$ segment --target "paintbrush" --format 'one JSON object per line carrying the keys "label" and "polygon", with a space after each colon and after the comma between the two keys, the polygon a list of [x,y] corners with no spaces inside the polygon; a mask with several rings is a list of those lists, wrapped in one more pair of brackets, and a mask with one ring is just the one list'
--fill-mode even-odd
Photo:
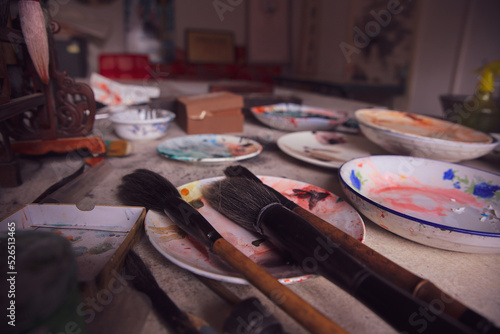
{"label": "paintbrush", "polygon": [[19,0],[18,3],[20,23],[26,45],[35,68],[42,82],[45,84],[49,84],[49,57],[48,38],[44,14],[41,6],[38,0]]}
{"label": "paintbrush", "polygon": [[248,281],[305,328],[313,333],[346,333],[343,329],[325,316],[301,298],[261,267],[252,261],[236,248],[224,239],[196,209],[182,199],[175,186],[162,176],[154,172],[143,169],[139,169],[134,172],[123,177],[118,189],[118,195],[124,204],[145,207],[149,210],[163,212],[184,231],[212,251],[235,269]]}
{"label": "paintbrush", "polygon": [[244,178],[235,177],[222,179],[204,187],[203,192],[204,197],[211,206],[245,229],[256,232],[266,237],[277,247],[290,255],[303,270],[320,274],[343,289],[364,304],[396,330],[411,333],[421,333],[423,328],[415,324],[422,316],[422,311],[434,320],[425,322],[427,327],[432,333],[472,333],[473,331],[456,320],[412,296],[381,277],[359,262],[336,243],[324,235],[302,218],[282,205],[274,194],[255,182]]}
{"label": "paintbrush", "polygon": [[416,275],[387,258],[338,228],[298,205],[273,188],[266,185],[255,175],[249,170],[243,166],[239,165],[226,167],[224,174],[228,177],[242,177],[256,182],[275,195],[281,204],[298,214],[316,228],[327,237],[333,240],[350,253],[355,258],[378,274],[409,293],[425,302],[430,303],[444,300],[442,311],[473,329],[481,333],[488,333],[499,332],[493,323],[481,315],[461,303],[440,289],[433,283]]}
{"label": "paintbrush", "polygon": [[[176,333],[193,334],[215,334],[216,332],[213,328],[203,323],[199,326],[195,324],[192,320],[193,316],[182,311],[158,284],[152,273],[139,256],[132,249],[128,254],[124,264],[124,271],[133,277],[131,282],[135,289],[145,294],[150,298],[153,308],[163,323]],[[196,318],[198,324],[201,319]]]}

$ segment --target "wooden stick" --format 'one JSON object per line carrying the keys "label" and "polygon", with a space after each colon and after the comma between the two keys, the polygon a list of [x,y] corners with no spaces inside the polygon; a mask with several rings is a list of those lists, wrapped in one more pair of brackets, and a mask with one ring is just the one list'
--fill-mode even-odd
{"label": "wooden stick", "polygon": [[347,333],[345,330],[330,320],[277,280],[261,267],[251,260],[223,238],[219,238],[213,245],[213,250],[245,277],[248,281],[262,292],[277,305],[301,324],[312,333]]}

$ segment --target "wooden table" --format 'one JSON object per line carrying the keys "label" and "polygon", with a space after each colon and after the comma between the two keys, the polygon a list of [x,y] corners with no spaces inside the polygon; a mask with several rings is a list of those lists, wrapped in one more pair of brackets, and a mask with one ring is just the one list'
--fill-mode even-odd
{"label": "wooden table", "polygon": [[[500,255],[467,254],[442,250],[421,245],[402,238],[387,231],[365,218],[367,245],[416,274],[431,280],[439,287],[467,305],[500,325]],[[91,208],[95,205],[121,205],[116,196],[121,177],[138,168],[147,168],[165,175],[175,186],[210,177],[221,176],[226,165],[199,165],[164,159],[156,153],[156,146],[164,139],[186,135],[174,122],[170,127],[166,138],[147,142],[134,142],[134,151],[130,156],[119,158],[107,158],[114,170],[77,205],[81,208]],[[136,247],[137,252],[151,269],[160,285],[181,308],[207,321],[218,330],[232,307],[206,287],[191,273],[175,265],[160,254],[145,235]],[[256,174],[283,177],[303,181],[326,189],[344,198],[339,182],[337,170],[320,167],[296,160],[280,151],[275,142],[284,133],[264,126],[249,116],[245,120],[243,135],[257,138],[264,143],[264,151],[258,156],[240,163]],[[351,333],[394,333],[393,329],[348,294],[323,278],[319,277],[289,287],[331,319]],[[40,159],[22,158],[22,175],[24,182],[20,187],[0,189],[0,215],[5,216],[22,205],[31,202],[43,191],[62,177],[75,171],[83,161],[76,156],[65,155],[61,156],[48,156]],[[140,295],[130,289],[126,289],[114,295],[112,302],[96,311],[95,316],[88,324],[91,333],[168,333]],[[350,112],[368,106],[364,103],[286,89],[276,89],[277,94],[293,94],[302,98],[304,104],[320,107],[344,109]],[[223,284],[241,298],[257,296],[279,319],[289,333],[305,333],[305,330],[250,285]],[[171,96],[203,93],[208,90],[208,83],[166,81],[160,83],[163,94]],[[500,173],[500,159],[499,155],[491,155],[483,158],[464,162],[462,164]],[[117,139],[108,120],[103,119],[96,122],[93,133],[107,139]]]}

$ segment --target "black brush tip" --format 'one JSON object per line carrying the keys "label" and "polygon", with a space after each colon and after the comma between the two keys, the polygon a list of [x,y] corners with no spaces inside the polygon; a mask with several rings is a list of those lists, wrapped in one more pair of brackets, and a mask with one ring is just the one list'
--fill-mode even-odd
{"label": "black brush tip", "polygon": [[202,189],[204,198],[212,207],[237,224],[246,229],[255,232],[259,232],[255,225],[256,224],[261,210],[271,203],[279,203],[278,198],[261,183],[256,181],[238,177],[227,178],[211,183]]}
{"label": "black brush tip", "polygon": [[173,196],[177,197],[181,197],[174,185],[164,177],[157,173],[146,169],[138,169],[133,172],[123,177],[122,182],[118,187],[118,198],[126,205],[137,206],[141,206],[158,211],[163,212],[164,208],[164,203]]}
{"label": "black brush tip", "polygon": [[229,166],[224,170],[224,174],[228,177],[241,177],[260,182],[260,180],[258,177],[245,167],[241,165],[231,165],[233,166]]}

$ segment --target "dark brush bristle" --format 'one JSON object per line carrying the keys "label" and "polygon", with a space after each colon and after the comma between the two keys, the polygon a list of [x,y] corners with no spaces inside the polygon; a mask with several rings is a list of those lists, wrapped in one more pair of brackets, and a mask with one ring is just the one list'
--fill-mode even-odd
{"label": "dark brush bristle", "polygon": [[173,196],[180,197],[176,187],[165,178],[159,174],[149,170],[143,169],[138,169],[122,178],[122,182],[118,187],[118,198],[126,205],[137,206],[141,206],[158,211],[163,212],[165,200],[169,197]]}
{"label": "dark brush bristle", "polygon": [[245,178],[235,177],[233,178],[226,178],[212,183],[203,188],[203,195],[205,200],[215,209],[242,227],[253,232],[257,231],[255,226],[261,209],[271,203],[279,203],[277,197],[260,183]]}
{"label": "dark brush bristle", "polygon": [[249,170],[245,167],[240,165],[232,165],[234,166],[229,166],[224,170],[224,174],[228,177],[240,177],[245,178],[259,182],[260,182],[260,179]]}

